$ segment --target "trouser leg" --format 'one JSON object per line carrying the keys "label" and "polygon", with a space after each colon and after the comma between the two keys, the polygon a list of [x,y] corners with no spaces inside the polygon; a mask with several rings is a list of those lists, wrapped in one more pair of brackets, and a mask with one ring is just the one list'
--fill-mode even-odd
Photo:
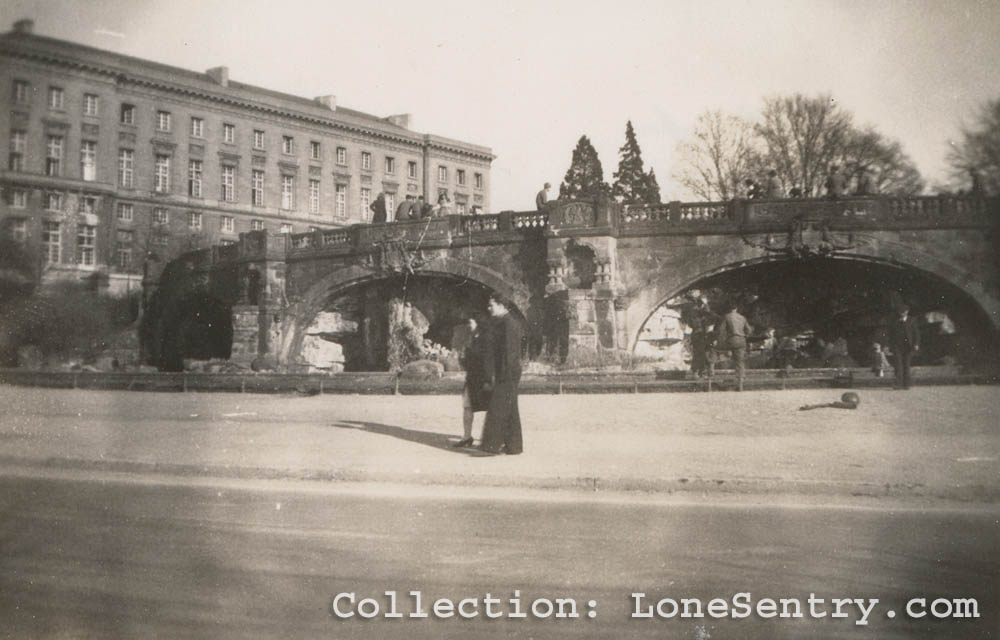
{"label": "trouser leg", "polygon": [[474,417],[474,413],[472,409],[466,406],[463,410],[463,439],[467,439],[472,437],[472,430]]}

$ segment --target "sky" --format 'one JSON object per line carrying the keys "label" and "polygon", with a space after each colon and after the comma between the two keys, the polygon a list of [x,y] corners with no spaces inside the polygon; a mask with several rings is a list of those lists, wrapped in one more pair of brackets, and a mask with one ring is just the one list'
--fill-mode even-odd
{"label": "sky", "polygon": [[364,2],[324,0],[3,0],[0,4],[0,30],[9,30],[15,19],[33,18],[36,34],[68,40],[197,71],[228,65],[233,80],[306,97],[333,94],[340,105],[375,115],[412,114],[411,129],[492,147],[492,211],[533,209],[534,195],[547,180],[558,190],[580,135],[588,135],[597,150],[608,182],[617,167],[627,120],[633,123],[647,168],[654,167],[664,200],[693,200],[671,177],[678,169],[677,144],[690,138],[698,115],[716,109],[755,120],[766,96],[828,93],[863,124],[899,141],[931,186],[948,180],[947,152],[983,103],[1000,96],[1000,3],[993,0],[834,1],[818,0],[645,1],[437,0]]}

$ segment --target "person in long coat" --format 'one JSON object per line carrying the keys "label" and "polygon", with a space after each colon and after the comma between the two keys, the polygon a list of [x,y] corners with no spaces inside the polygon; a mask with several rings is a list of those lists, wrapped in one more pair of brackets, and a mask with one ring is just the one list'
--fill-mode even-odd
{"label": "person in long coat", "polygon": [[892,353],[894,360],[893,364],[896,380],[896,388],[909,389],[911,385],[911,363],[913,355],[920,349],[920,336],[915,320],[909,314],[909,307],[905,305],[899,308],[897,317],[889,325],[889,334]]}
{"label": "person in long coat", "polygon": [[504,302],[492,296],[487,307],[492,317],[489,327],[487,346],[483,367],[488,378],[486,386],[491,392],[482,438],[481,450],[491,453],[521,454],[523,450],[522,435],[518,404],[518,388],[521,375],[521,352],[522,330],[519,323],[513,318]]}
{"label": "person in long coat", "polygon": [[374,224],[383,223],[387,222],[387,213],[384,193],[379,193],[375,201],[370,204],[370,209],[373,213],[372,222]]}
{"label": "person in long coat", "polygon": [[489,405],[490,393],[485,387],[488,380],[486,375],[485,366],[487,343],[487,336],[475,319],[470,317],[467,321],[468,341],[462,353],[461,362],[466,373],[462,397],[463,407],[463,438],[452,446],[459,448],[472,446],[473,442],[472,430],[475,412],[487,411]]}

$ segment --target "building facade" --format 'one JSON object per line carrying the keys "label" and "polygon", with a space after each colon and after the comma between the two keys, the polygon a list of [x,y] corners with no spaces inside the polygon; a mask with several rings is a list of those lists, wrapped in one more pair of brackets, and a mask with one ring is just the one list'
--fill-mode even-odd
{"label": "building facade", "polygon": [[422,195],[433,203],[446,192],[456,214],[490,210],[490,148],[409,130],[409,115],[378,117],[338,106],[334,96],[303,98],[231,81],[224,66],[199,73],[33,34],[32,21],[22,20],[0,38],[0,136],[5,138],[9,154],[0,171],[2,233],[26,245],[44,279],[85,277],[92,273],[107,274],[113,290],[135,287],[150,259],[161,263],[186,250],[236,241],[239,233],[254,230],[288,233],[368,222],[370,203],[383,191],[390,209],[408,195]]}

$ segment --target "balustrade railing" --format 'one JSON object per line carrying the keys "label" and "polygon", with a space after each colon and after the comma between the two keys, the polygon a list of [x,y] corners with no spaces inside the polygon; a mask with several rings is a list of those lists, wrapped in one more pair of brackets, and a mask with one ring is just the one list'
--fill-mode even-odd
{"label": "balustrade railing", "polygon": [[345,229],[332,229],[323,231],[322,236],[322,246],[339,246],[351,244],[351,235],[349,231]]}
{"label": "balustrade railing", "polygon": [[478,232],[494,232],[499,230],[500,216],[496,214],[491,214],[487,215],[480,215],[465,217],[462,218],[461,229],[463,234],[470,234]]}
{"label": "balustrade railing", "polygon": [[532,213],[516,214],[512,217],[512,226],[516,229],[522,229],[543,228],[548,225],[548,214],[544,212],[536,212]]}

